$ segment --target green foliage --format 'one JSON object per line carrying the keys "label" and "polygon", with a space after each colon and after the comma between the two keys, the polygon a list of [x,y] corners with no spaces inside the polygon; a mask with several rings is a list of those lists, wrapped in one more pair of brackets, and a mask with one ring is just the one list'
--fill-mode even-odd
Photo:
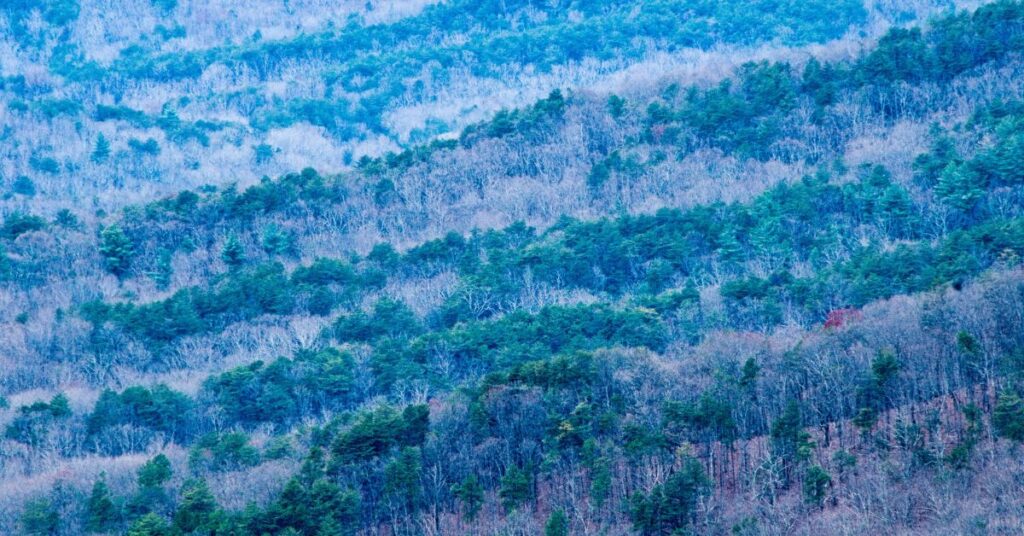
{"label": "green foliage", "polygon": [[172,468],[169,460],[164,454],[159,454],[145,463],[138,469],[138,485],[143,488],[158,487],[168,482],[172,475]]}
{"label": "green foliage", "polygon": [[26,535],[41,536],[57,535],[60,524],[60,518],[50,499],[46,498],[39,498],[37,499],[32,499],[25,503],[20,519],[22,529]]}
{"label": "green foliage", "polygon": [[170,511],[173,507],[172,498],[165,487],[141,487],[137,489],[136,493],[129,497],[125,503],[124,508],[125,518],[129,520],[134,520],[149,513],[164,512]]}
{"label": "green foliage", "polygon": [[469,322],[441,332],[432,332],[412,342],[410,348],[411,358],[420,363],[427,358],[422,354],[435,344],[446,342],[456,363],[465,364],[477,363],[489,366],[510,367],[556,354],[618,345],[659,350],[664,348],[666,333],[661,319],[652,311],[633,308],[618,310],[604,304],[595,305],[549,306],[532,315],[520,309],[497,320]]}
{"label": "green foliage", "polygon": [[512,110],[500,110],[488,124],[471,126],[464,130],[461,137],[461,144],[469,146],[481,137],[498,138],[518,134],[528,137],[538,135],[542,128],[561,118],[566,104],[565,99],[560,90],[556,89],[551,92],[547,98],[539,100],[529,108]]}
{"label": "green foliage", "polygon": [[151,0],[151,3],[155,6],[159,8],[166,13],[173,11],[177,6],[177,0]]}
{"label": "green foliage", "polygon": [[770,431],[770,440],[773,453],[789,464],[800,462],[809,459],[814,445],[809,434],[803,428],[799,404],[794,401],[790,401],[780,416],[773,421]]}
{"label": "green foliage", "polygon": [[423,331],[419,321],[411,310],[402,302],[385,298],[378,301],[369,314],[358,312],[340,317],[334,324],[334,337],[340,341],[371,342],[383,337],[398,338],[407,338],[417,335]]}
{"label": "green foliage", "polygon": [[587,177],[586,182],[588,187],[592,193],[598,192],[610,178],[612,170],[615,168],[618,156],[617,152],[613,154],[604,160],[597,163],[592,167]]}
{"label": "green foliage", "polygon": [[706,391],[695,403],[684,403],[673,401],[665,402],[663,410],[663,427],[667,436],[684,437],[694,441],[706,442],[712,440],[719,440],[727,443],[732,441],[736,434],[736,425],[732,417],[732,406],[727,402]]}
{"label": "green foliage", "polygon": [[292,311],[295,305],[291,287],[281,264],[269,263],[235,271],[210,290],[194,288],[183,289],[167,299],[137,306],[130,304],[119,304],[112,306],[96,302],[88,303],[83,306],[83,316],[95,324],[101,324],[108,321],[117,323],[127,331],[159,343],[165,343],[182,336],[195,334],[224,325],[230,321],[244,320],[264,314],[282,314]]}
{"label": "green foliage", "polygon": [[935,189],[936,196],[951,207],[960,211],[969,212],[973,210],[985,195],[985,185],[980,176],[966,165],[949,163],[939,176]]}
{"label": "green foliage", "polygon": [[228,432],[223,434],[211,433],[202,437],[191,447],[189,455],[189,467],[194,472],[217,472],[238,470],[257,465],[261,459],[258,449],[249,443],[249,438],[246,434],[239,432]]}
{"label": "green foliage", "polygon": [[287,483],[275,502],[268,507],[266,511],[256,516],[250,526],[258,534],[270,533],[277,534],[290,529],[299,534],[314,536],[322,534],[331,534],[330,530],[337,529],[339,534],[354,532],[353,528],[359,517],[360,497],[356,491],[344,489],[325,479],[318,479],[306,485],[295,478]]}
{"label": "green foliage", "polygon": [[882,389],[895,378],[901,368],[900,364],[894,353],[887,351],[880,351],[871,362],[871,368],[874,380]]}
{"label": "green foliage", "polygon": [[136,520],[127,531],[126,536],[173,536],[173,532],[171,526],[161,517],[154,513],[148,513]]}
{"label": "green foliage", "polygon": [[[94,484],[85,521],[96,529],[144,534],[347,534],[367,531],[414,532],[422,527],[405,523],[437,500],[437,517],[456,504],[424,472],[447,447],[475,454],[511,445],[489,464],[476,458],[439,476],[464,479],[450,489],[469,522],[478,517],[489,492],[511,513],[535,501],[536,485],[564,466],[585,469],[598,524],[622,512],[612,494],[641,462],[663,465],[687,443],[703,449],[768,432],[772,471],[782,471],[783,487],[800,480],[805,502],[819,507],[857,462],[852,453],[837,452],[829,472],[811,462],[814,445],[804,426],[848,418],[867,431],[893,403],[934,393],[902,389],[919,373],[911,355],[879,352],[868,365],[853,359],[808,374],[803,348],[775,358],[701,360],[694,380],[661,397],[662,367],[678,366],[649,353],[675,354],[713,329],[741,338],[791,322],[815,332],[810,339],[844,344],[863,335],[854,323],[861,306],[880,299],[963,283],[1024,254],[1024,222],[1006,202],[1024,181],[1024,104],[994,101],[948,132],[934,126],[929,149],[914,162],[916,185],[906,186],[881,166],[824,165],[811,176],[782,182],[747,200],[580,221],[566,217],[539,232],[519,222],[502,229],[450,234],[400,252],[407,244],[379,244],[366,257],[322,258],[285,272],[301,257],[294,234],[311,221],[341,218],[350,187],[389,210],[402,210],[405,170],[442,161],[480,144],[548,143],[551,133],[589,108],[557,90],[530,107],[504,111],[452,139],[358,162],[355,170],[326,178],[310,168],[246,188],[205,188],[157,201],[101,230],[100,251],[109,271],[123,278],[136,263],[163,290],[173,275],[167,237],[188,236],[184,249],[217,247],[229,271],[165,299],[142,302],[125,288],[120,303],[90,302],[79,311],[94,327],[85,343],[95,355],[133,338],[154,360],[137,366],[163,369],[181,337],[219,334],[229,326],[265,315],[339,315],[317,340],[344,345],[250,364],[212,375],[193,399],[162,386],[105,391],[85,421],[87,448],[113,455],[116,433],[145,433],[189,447],[191,470],[200,474],[251,468],[261,460],[306,456],[301,469],[267,505],[230,513],[219,508],[203,481],[187,481],[176,501],[169,496],[170,462],[160,455],[140,469],[138,493],[120,506],[102,480]],[[161,55],[133,46],[102,73],[124,81],[149,78],[162,82],[192,78],[214,63],[269,79],[294,58],[318,57],[336,69],[323,77],[324,98],[275,100],[244,90],[225,99],[252,99],[251,125],[273,129],[303,120],[342,140],[386,133],[377,116],[398,98],[414,99],[425,64],[437,80],[471,57],[478,77],[493,76],[511,63],[541,70],[586,58],[615,62],[644,57],[649,43],[670,48],[775,39],[780,43],[839,36],[864,15],[861,2],[702,2],[679,0],[554,3],[455,1],[373,28],[356,21],[292,39],[252,40],[218,49]],[[612,95],[605,105],[614,124],[639,130],[623,143],[587,135],[592,166],[586,180],[596,207],[664,162],[698,150],[769,161],[805,158],[792,122],[806,119],[810,130],[846,135],[835,121],[849,102],[873,107],[888,121],[908,118],[905,88],[944,84],[959,73],[1020,55],[1021,4],[1003,1],[937,20],[925,31],[896,28],[861,60],[827,64],[811,59],[800,74],[784,63],[749,63],[719,85],[665,88],[653,103],[629,102]],[[640,534],[691,533],[710,484],[699,461],[682,456],[662,484],[629,500],[629,517]],[[204,145],[221,125],[177,117],[189,104],[182,98],[155,116],[120,106],[97,106],[92,119],[163,131],[169,143]],[[52,431],[60,418],[76,424],[64,399],[18,409],[5,435],[30,447],[59,442]],[[441,305],[423,314],[377,289],[441,274],[456,281]],[[24,234],[47,228],[41,219],[14,212],[4,222],[5,272],[34,273]],[[991,423],[1000,437],[1024,441],[1024,402],[1009,390],[998,399]],[[913,456],[911,467],[935,464],[931,429],[899,424],[892,438]],[[988,350],[966,332],[956,334],[956,381],[972,382]],[[47,98],[11,106],[11,113],[72,120],[83,111],[74,100]],[[958,471],[968,467],[983,419],[966,415],[969,429],[943,460]],[[73,45],[57,44],[51,69],[59,76],[87,72]],[[547,288],[589,298],[582,303],[529,308],[528,292]],[[38,174],[72,170],[42,148],[27,157]],[[422,387],[440,410],[433,424],[428,406],[390,407]],[[155,139],[127,141],[136,166],[162,150]],[[819,372],[839,381],[834,406],[823,410]],[[569,533],[566,512],[555,509],[544,527],[547,534]],[[461,38],[440,47],[421,41],[423,28]],[[96,164],[110,160],[111,143],[100,135],[91,157]],[[261,456],[244,431],[275,432]],[[78,225],[63,215],[47,238],[60,239]],[[275,149],[264,144],[252,148],[256,164],[271,164]],[[535,175],[534,163],[503,162],[512,174]],[[762,530],[751,517],[737,522],[737,532]],[[10,185],[21,196],[34,190],[20,178]],[[160,26],[155,32],[167,40],[181,31]],[[946,314],[928,305],[928,322]],[[20,6],[11,31],[25,20]],[[14,320],[31,327],[28,311]]]}
{"label": "green foliage", "polygon": [[16,194],[22,195],[30,198],[36,194],[36,184],[28,177],[23,175],[16,178],[12,186],[12,191]]}
{"label": "green foliage", "polygon": [[929,133],[931,144],[928,151],[921,154],[914,160],[914,166],[917,181],[928,187],[934,187],[945,169],[950,165],[960,160],[953,141],[939,125],[933,124],[930,128]]}
{"label": "green foliage", "polygon": [[134,253],[134,246],[121,227],[115,224],[105,227],[100,234],[101,243],[99,250],[104,259],[107,270],[118,276],[123,276],[129,267]]}
{"label": "green foliage", "polygon": [[262,456],[267,460],[276,460],[290,457],[293,453],[293,444],[292,439],[288,436],[275,436],[268,441],[264,448]]}
{"label": "green foliage", "polygon": [[879,42],[877,48],[868,55],[861,63],[862,74],[869,82],[882,83],[900,80],[911,82],[920,82],[930,77],[936,67],[922,33],[918,28],[907,29],[895,28],[887,33]]}
{"label": "green foliage", "polygon": [[607,102],[609,114],[614,118],[619,119],[625,112],[626,100],[616,95],[610,95]]}
{"label": "green foliage", "polygon": [[66,417],[71,415],[71,411],[69,406],[69,402],[66,396],[62,393],[54,396],[47,405],[47,409],[52,416],[57,417]]}
{"label": "green foliage", "polygon": [[253,147],[254,153],[254,158],[257,164],[264,164],[269,162],[273,158],[274,150],[270,145],[263,143],[265,144],[260,144]]}
{"label": "green foliage", "polygon": [[80,224],[78,217],[69,209],[61,209],[57,214],[54,223],[66,229],[77,229]]}
{"label": "green foliage", "polygon": [[19,442],[38,447],[46,441],[50,430],[58,420],[70,417],[72,413],[69,406],[68,400],[62,393],[53,397],[49,403],[38,401],[27,406],[21,406],[18,410],[18,414],[5,428],[4,437]]}
{"label": "green foliage", "polygon": [[404,447],[399,452],[396,458],[391,461],[385,466],[384,475],[384,485],[385,493],[393,497],[400,503],[405,505],[410,511],[414,511],[419,501],[421,460],[420,449],[413,447]]}
{"label": "green foliage", "polygon": [[27,24],[34,10],[38,10],[42,17],[42,21],[49,25],[57,27],[63,26],[76,19],[79,13],[79,4],[74,0],[44,0],[40,1],[24,0],[10,0],[0,6],[0,12],[7,16],[13,34],[23,45],[34,44],[29,37],[30,28]]}
{"label": "green foliage", "polygon": [[585,352],[576,352],[566,355],[557,355],[550,358],[526,362],[511,369],[507,375],[507,383],[521,383],[541,387],[545,389],[570,389],[585,385],[593,379],[594,359],[592,354]]}
{"label": "green foliage", "polygon": [[42,230],[46,227],[45,221],[41,217],[17,211],[10,214],[5,218],[1,231],[3,238],[11,240],[15,239],[24,234],[30,232]]}
{"label": "green foliage", "polygon": [[96,138],[96,145],[92,150],[92,154],[88,157],[93,163],[100,164],[104,162],[111,157],[111,143],[101,132]]}
{"label": "green foliage", "polygon": [[780,137],[779,122],[783,114],[795,105],[798,81],[787,64],[747,63],[738,72],[739,84],[727,79],[715,88],[705,91],[693,89],[687,93],[685,105],[677,113],[672,113],[657,104],[648,109],[649,137],[655,143],[675,143],[681,128],[671,125],[676,121],[693,129],[703,138],[724,150],[737,152],[742,155],[765,159],[770,157],[772,143]]}
{"label": "green foliage", "polygon": [[982,429],[982,410],[976,404],[970,403],[963,408],[964,417],[967,425],[962,441],[949,451],[945,456],[944,461],[947,465],[956,470],[963,470],[969,467],[976,446],[981,439]]}
{"label": "green foliage", "polygon": [[533,498],[533,492],[531,476],[527,471],[517,466],[510,466],[501,479],[501,485],[499,491],[499,496],[501,503],[505,510],[511,512],[529,501]]}
{"label": "green foliage", "polygon": [[94,484],[86,506],[86,517],[84,526],[87,531],[100,533],[111,532],[120,524],[121,514],[118,506],[114,503],[108,486],[105,480],[105,475],[101,474],[100,478]]}
{"label": "green foliage", "polygon": [[600,508],[604,505],[610,495],[612,487],[613,474],[610,462],[606,458],[601,458],[594,463],[591,474],[591,482],[590,493],[597,507]]}
{"label": "green foliage", "polygon": [[170,284],[173,273],[172,258],[172,252],[167,249],[162,249],[159,253],[155,269],[146,274],[152,279],[159,290],[166,290]]}
{"label": "green foliage", "polygon": [[569,536],[569,521],[563,510],[558,509],[553,511],[546,522],[544,532],[544,536]]}
{"label": "green foliage", "polygon": [[710,484],[702,466],[697,460],[687,457],[682,460],[681,468],[669,476],[664,483],[654,487],[649,494],[637,493],[630,499],[630,515],[635,530],[644,535],[670,534],[676,531],[682,532],[692,525],[698,512],[698,501],[710,492]]}
{"label": "green foliage", "polygon": [[957,333],[956,339],[957,343],[957,348],[963,353],[969,356],[976,356],[981,353],[981,348],[980,344],[975,337],[974,337],[968,332],[962,330]]}
{"label": "green foliage", "polygon": [[[41,157],[37,155],[33,155],[29,160],[29,164],[32,169],[38,172],[51,175],[55,175],[59,173],[61,169],[60,163],[55,159],[51,157]],[[22,189],[26,189],[31,188],[34,195],[34,184],[31,184],[31,180],[26,176],[22,176],[18,178],[22,184]],[[30,184],[25,185],[26,181]]]}
{"label": "green foliage", "polygon": [[355,365],[351,354],[332,348],[316,351],[301,351],[292,359],[281,358],[268,365],[260,361],[209,378],[204,385],[204,389],[215,398],[230,419],[239,424],[252,425],[267,422],[278,424],[286,424],[299,417],[297,410],[302,396],[314,404],[314,410],[337,408],[345,402],[354,382],[353,369]]}
{"label": "green foliage", "polygon": [[182,439],[188,436],[188,423],[194,404],[188,396],[172,390],[165,385],[160,384],[149,389],[137,386],[127,388],[120,394],[108,389],[102,392],[87,420],[87,428],[90,435],[96,435],[111,427],[126,425],[144,427],[167,434],[171,438]]}
{"label": "green foliage", "polygon": [[1007,391],[1000,394],[993,411],[992,422],[993,427],[999,436],[1018,442],[1024,441],[1024,401],[1015,392]]}
{"label": "green foliage", "polygon": [[134,138],[130,138],[128,141],[129,148],[139,155],[156,156],[160,154],[160,147],[157,141],[153,138],[149,138],[145,141]]}
{"label": "green foliage", "polygon": [[90,156],[90,160],[95,163],[102,163],[107,161],[111,153],[111,147],[109,141],[101,132],[97,138],[94,148]]}
{"label": "green foliage", "polygon": [[760,367],[757,362],[752,356],[745,361],[741,370],[741,376],[739,380],[740,387],[751,388],[756,384],[760,371]]}
{"label": "green foliage", "polygon": [[245,254],[244,249],[236,234],[230,234],[227,238],[221,251],[220,257],[223,262],[231,268],[236,268],[243,264],[245,260]]}
{"label": "green foliage", "polygon": [[[637,289],[645,294],[669,290],[656,298],[645,296],[639,302],[672,320],[695,341],[700,339],[700,301],[683,299],[684,293],[670,289],[674,282],[707,277],[718,270],[741,271],[746,260],[779,264],[781,268],[765,277],[729,277],[721,286],[729,324],[767,330],[781,322],[786,307],[805,317],[825,317],[838,301],[854,307],[896,294],[925,290],[979,273],[1005,252],[1024,251],[1021,222],[992,220],[977,206],[960,218],[969,223],[980,218],[979,224],[936,242],[921,240],[918,208],[904,188],[893,182],[885,168],[868,166],[859,171],[857,181],[836,184],[824,173],[774,187],[746,205],[717,205],[586,222],[565,219],[540,237],[521,224],[465,238],[455,233],[412,249],[402,256],[380,250],[368,256],[359,267],[340,260],[317,259],[311,266],[295,269],[291,281],[302,305],[312,314],[327,315],[341,303],[353,304],[361,286],[380,286],[390,274],[441,270],[443,266],[458,271],[462,282],[457,292],[419,325],[412,315],[388,300],[381,300],[378,311],[353,313],[338,320],[337,332],[343,340],[378,343],[382,337],[411,337],[429,328],[485,319],[493,315],[502,301],[515,299],[527,274],[535,280],[614,295]],[[239,319],[270,311],[252,307],[253,300],[230,304],[200,289],[190,289],[161,304],[151,304],[138,331],[163,341],[225,325],[223,312],[246,312]],[[217,213],[245,217],[270,210],[280,210],[299,199],[334,199],[324,180],[311,170],[249,188],[242,195],[229,189],[213,200],[222,205]],[[787,70],[765,65],[748,66],[736,93],[765,105],[790,93]],[[388,351],[374,357],[379,374],[379,387],[388,388],[399,372],[417,377],[421,355]],[[867,224],[904,241],[891,249],[880,244],[850,245],[841,229]],[[280,281],[258,281],[249,273],[227,279],[222,285],[244,281],[281,298],[281,310],[288,302]],[[824,262],[820,252],[834,243],[850,255],[847,261]],[[815,276],[796,278],[791,270],[805,262],[815,268]],[[281,251],[278,231],[268,228],[268,251]],[[274,278],[272,269],[258,268],[253,271]],[[660,344],[654,340],[640,344],[656,349]],[[612,155],[607,162],[627,165]],[[197,308],[209,303],[210,314]],[[433,345],[436,335],[422,341]],[[965,170],[981,166],[963,163]]]}
{"label": "green foliage", "polygon": [[802,487],[803,496],[806,503],[816,506],[822,506],[828,490],[832,483],[832,478],[820,465],[811,465],[805,472]]}
{"label": "green foliage", "polygon": [[670,446],[669,441],[661,431],[637,424],[629,424],[624,427],[622,436],[623,450],[627,457],[633,460],[641,459],[645,456],[660,454],[669,450]]}
{"label": "green foliage", "polygon": [[[111,121],[124,121],[138,128],[148,128],[153,126],[153,121],[144,112],[132,109],[125,106],[113,106],[98,104],[92,118],[98,122]],[[97,148],[101,144],[98,139]],[[101,134],[100,138],[105,140]]]}
{"label": "green foliage", "polygon": [[485,499],[484,490],[479,481],[476,475],[471,473],[460,482],[452,487],[452,493],[462,504],[462,510],[467,520],[472,521],[476,518],[481,509]]}
{"label": "green foliage", "polygon": [[425,439],[429,423],[429,409],[422,405],[409,405],[400,413],[387,406],[361,414],[354,425],[343,433],[338,435],[332,446],[332,451],[342,463],[353,463],[368,460],[382,455],[397,447],[412,447],[421,445]]}
{"label": "green foliage", "polygon": [[204,530],[209,531],[213,515],[218,509],[217,504],[205,481],[201,480],[188,480],[183,485],[179,505],[175,512],[173,522],[175,528],[186,534]]}
{"label": "green foliage", "polygon": [[279,226],[275,224],[271,224],[263,229],[261,240],[261,245],[265,252],[271,255],[284,255],[293,252],[295,247],[294,241],[294,237]]}

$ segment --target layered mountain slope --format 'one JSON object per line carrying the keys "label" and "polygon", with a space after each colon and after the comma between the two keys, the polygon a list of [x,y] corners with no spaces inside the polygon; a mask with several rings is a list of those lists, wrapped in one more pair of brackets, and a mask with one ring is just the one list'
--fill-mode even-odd
{"label": "layered mountain slope", "polygon": [[[3,221],[3,346],[0,532],[48,534],[607,534],[974,533],[1020,531],[1018,442],[1024,439],[1021,345],[1024,334],[1023,104],[1020,54],[1024,46],[1024,4],[1004,0],[886,33],[868,49],[838,59],[827,50],[747,63],[719,80],[694,85],[675,81],[612,95],[566,87],[437,140],[378,157],[357,158],[339,174],[309,167],[253,184],[201,187],[108,213],[13,211]],[[561,24],[599,27],[624,7],[603,4],[560,18],[534,6],[490,31],[466,30],[481,39],[499,39]],[[800,34],[779,38],[806,43],[840,19],[836,12],[797,13]],[[209,65],[247,61],[242,46],[164,58]],[[393,23],[392,29],[460,6],[445,3]],[[302,41],[302,49],[334,46],[331,36],[352,26]],[[667,41],[716,34],[676,25]],[[157,61],[131,75],[152,78],[171,68]],[[121,58],[97,69],[129,69]],[[17,180],[26,198],[35,182]]]}
{"label": "layered mountain slope", "polygon": [[[499,108],[525,106],[556,88],[601,86],[633,65],[648,73],[693,68],[693,59],[714,50],[744,54],[759,47],[764,55],[781,48],[848,39],[852,48],[863,35],[870,38],[893,22],[909,22],[945,7],[947,3],[924,1],[905,7],[855,1],[827,2],[586,1],[416,2],[232,2],[47,0],[6,2],[0,10],[0,64],[5,130],[1,192],[15,196],[4,203],[7,210],[27,205],[52,216],[59,209],[87,202],[95,209],[109,210],[203,184],[251,183],[266,175],[273,176],[311,166],[327,173],[343,170],[363,156],[376,156],[460,132],[465,125],[491,117]],[[37,197],[25,199],[14,184],[21,176],[33,182]]]}

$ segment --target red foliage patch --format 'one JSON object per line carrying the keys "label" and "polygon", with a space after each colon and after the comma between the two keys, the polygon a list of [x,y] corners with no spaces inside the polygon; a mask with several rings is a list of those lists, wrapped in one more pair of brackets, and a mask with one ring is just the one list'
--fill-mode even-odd
{"label": "red foliage patch", "polygon": [[859,310],[852,308],[843,308],[830,311],[827,316],[824,326],[827,329],[832,329],[841,327],[853,321],[855,321],[861,318],[861,313]]}

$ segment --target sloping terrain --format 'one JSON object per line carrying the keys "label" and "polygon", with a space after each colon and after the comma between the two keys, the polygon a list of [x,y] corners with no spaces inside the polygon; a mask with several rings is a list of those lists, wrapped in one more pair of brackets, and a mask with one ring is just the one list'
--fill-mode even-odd
{"label": "sloping terrain", "polygon": [[[322,8],[307,2],[227,19],[238,32],[274,26],[274,36],[221,40],[198,3],[139,5],[138,25],[99,35],[104,5],[63,1],[7,9],[6,112],[27,128],[7,128],[0,278],[0,368],[0,532],[38,534],[976,534],[1020,532],[1023,469],[1016,454],[1024,435],[1021,345],[1024,340],[1024,63],[1024,3],[1003,0],[956,12],[925,4],[906,10],[831,2],[398,3],[385,13],[370,5],[332,6],[345,25],[301,16]],[[443,100],[459,87],[475,89],[459,98],[494,103],[494,87],[516,88],[507,108],[454,113]],[[286,155],[273,136],[297,127],[296,149],[323,143],[341,154]],[[430,111],[415,136],[395,118],[414,109]],[[717,58],[733,68],[692,72]],[[147,25],[159,20],[169,35],[157,40]],[[46,137],[64,161],[37,147]],[[235,149],[252,162],[217,157]]]}
{"label": "sloping terrain", "polygon": [[[363,156],[378,156],[444,136],[456,136],[465,125],[488,118],[500,108],[525,106],[555,89],[603,86],[631,67],[660,78],[674,69],[693,69],[693,58],[718,50],[717,64],[738,50],[741,57],[761,47],[764,51],[875,35],[893,22],[915,20],[944,6],[925,0],[909,7],[844,0],[840,2],[713,2],[689,0],[570,2],[509,1],[385,2],[106,0],[13,0],[0,9],[0,69],[4,117],[2,192],[52,216],[58,209],[90,203],[92,209],[112,210],[204,184],[253,183],[264,175],[274,176],[312,166],[329,173],[345,170]],[[39,194],[32,200],[19,199],[14,181],[24,175]]]}

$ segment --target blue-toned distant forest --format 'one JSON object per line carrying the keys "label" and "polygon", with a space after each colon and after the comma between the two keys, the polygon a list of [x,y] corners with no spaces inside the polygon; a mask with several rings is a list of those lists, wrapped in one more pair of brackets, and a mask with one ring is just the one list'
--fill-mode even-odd
{"label": "blue-toned distant forest", "polygon": [[[573,1],[425,3],[377,22],[371,4],[309,32],[201,46],[198,4],[159,0],[144,9],[178,23],[105,56],[86,45],[95,4],[52,0],[5,4],[4,98],[5,112],[42,137],[75,132],[80,160],[29,145],[11,124],[2,135],[19,143],[0,163],[5,194],[0,221],[0,298],[4,306],[0,364],[0,530],[18,534],[240,535],[457,534],[983,534],[1021,530],[1019,445],[1024,439],[1024,82],[1024,3],[1002,0],[969,11],[943,5],[887,13],[856,2]],[[546,86],[539,99],[402,137],[385,124],[390,111],[442,98],[455,77],[502,81],[529,65],[524,87],[590,61],[624,77],[616,84]],[[389,150],[319,154],[339,161],[288,160],[269,138],[298,125],[301,142],[393,137]],[[671,64],[669,57],[733,59],[723,72],[687,79],[684,70],[635,81],[629,77]],[[180,178],[212,165],[227,169],[198,182]],[[224,93],[219,83],[233,77],[252,87]],[[250,169],[231,173],[232,155],[243,154]],[[301,3],[281,12],[282,21],[313,7]],[[139,99],[139,86],[160,96]]]}

